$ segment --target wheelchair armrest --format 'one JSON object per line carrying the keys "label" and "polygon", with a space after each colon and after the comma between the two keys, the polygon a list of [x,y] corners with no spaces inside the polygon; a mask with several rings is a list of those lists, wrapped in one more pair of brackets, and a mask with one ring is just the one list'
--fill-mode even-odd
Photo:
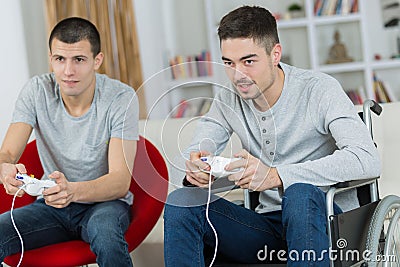
{"label": "wheelchair armrest", "polygon": [[335,194],[342,192],[347,191],[354,188],[359,188],[366,185],[370,185],[370,196],[371,202],[372,202],[376,201],[379,197],[377,189],[377,185],[376,182],[379,177],[374,177],[376,178],[370,178],[358,180],[354,180],[343,182],[338,183],[331,186],[330,187],[326,194],[326,201],[327,215],[329,219],[334,213],[333,206],[333,202]]}
{"label": "wheelchair armrest", "polygon": [[358,180],[354,180],[342,182],[337,183],[331,186],[331,187],[338,188],[354,188],[359,187],[364,185],[369,184],[377,180],[380,177],[374,177],[376,178],[371,178]]}
{"label": "wheelchair armrest", "polygon": [[211,192],[215,194],[215,193],[219,193],[233,190],[237,189],[241,189],[239,186],[235,185],[235,183],[231,181],[230,181],[225,177],[221,178],[219,178],[215,180],[211,187]]}
{"label": "wheelchair armrest", "polygon": [[[240,189],[240,187],[236,185],[235,184],[235,183],[225,178],[220,178],[213,182],[213,183],[211,187],[211,191],[213,194],[220,193],[233,190],[236,189]],[[197,187],[197,186],[192,184],[187,181],[186,177],[185,177],[182,182],[182,185],[185,187]],[[203,188],[206,190],[208,190],[208,188]]]}

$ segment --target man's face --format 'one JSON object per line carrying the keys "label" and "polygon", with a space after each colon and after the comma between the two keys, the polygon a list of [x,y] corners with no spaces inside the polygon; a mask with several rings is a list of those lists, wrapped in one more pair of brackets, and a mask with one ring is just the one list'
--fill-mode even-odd
{"label": "man's face", "polygon": [[274,67],[276,65],[276,58],[271,57],[275,52],[276,46],[270,56],[267,54],[265,48],[258,44],[251,38],[236,38],[232,39],[222,40],[221,45],[222,59],[226,68],[225,70],[229,78],[242,98],[256,100],[264,97],[264,93],[273,86],[276,78],[276,71]]}
{"label": "man's face", "polygon": [[57,83],[59,84],[62,95],[68,97],[78,97],[84,93],[93,89],[94,91],[95,83],[95,72],[100,66],[104,55],[100,53],[94,57],[91,50],[91,46],[88,40],[83,40],[73,44],[69,44],[62,42],[57,39],[53,39],[51,47],[50,60],[52,68],[54,72]]}

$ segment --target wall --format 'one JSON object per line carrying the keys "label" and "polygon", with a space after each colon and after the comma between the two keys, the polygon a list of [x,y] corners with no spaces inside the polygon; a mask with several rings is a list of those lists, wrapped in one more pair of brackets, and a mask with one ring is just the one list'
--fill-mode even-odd
{"label": "wall", "polygon": [[[160,101],[160,90],[153,90],[156,88],[163,88],[164,74],[162,67],[166,65],[163,60],[165,51],[164,51],[166,36],[162,26],[164,21],[163,16],[164,7],[168,9],[168,1],[150,0],[137,0],[133,1],[135,11],[136,27],[139,38],[140,55],[142,66],[142,70],[144,83],[139,90],[145,90],[146,104],[149,115],[150,118],[156,116],[156,114],[164,114],[168,111],[167,106],[163,105],[162,98]],[[146,88],[151,88],[152,90],[146,90]]]}
{"label": "wall", "polygon": [[[45,0],[20,0],[20,4],[23,24],[27,54],[29,77],[47,72],[49,71],[48,56],[48,37],[45,18],[46,19],[45,9],[43,4]],[[13,0],[6,0],[9,1]]]}
{"label": "wall", "polygon": [[0,140],[3,140],[12,114],[14,103],[21,87],[22,87],[27,80],[29,76],[28,64],[21,9],[20,2],[13,0],[2,0],[2,7],[0,10],[0,31],[2,35],[2,42],[0,42],[0,50],[2,63],[0,65],[0,79],[2,82],[0,89],[1,94],[0,101]]}

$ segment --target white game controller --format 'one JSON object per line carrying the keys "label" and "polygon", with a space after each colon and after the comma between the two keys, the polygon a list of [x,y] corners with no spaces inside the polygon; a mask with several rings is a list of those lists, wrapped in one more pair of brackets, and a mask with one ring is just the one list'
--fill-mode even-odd
{"label": "white game controller", "polygon": [[21,181],[25,184],[23,190],[27,193],[32,196],[40,196],[45,188],[49,188],[54,186],[57,184],[52,180],[39,180],[35,178],[31,177],[26,174],[22,174],[18,173],[17,172],[16,179]]}
{"label": "white game controller", "polygon": [[225,166],[230,163],[238,160],[242,158],[227,158],[220,156],[208,156],[204,157],[200,157],[202,161],[207,163],[210,165],[211,169],[210,171],[204,171],[210,174],[217,178],[221,177],[225,177],[235,173],[239,172],[244,169],[243,168],[239,168],[235,169],[229,171],[225,170]]}

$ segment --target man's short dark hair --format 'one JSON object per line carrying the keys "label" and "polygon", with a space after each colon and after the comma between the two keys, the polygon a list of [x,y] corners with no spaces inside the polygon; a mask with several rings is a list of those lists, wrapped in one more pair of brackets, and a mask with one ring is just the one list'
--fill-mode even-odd
{"label": "man's short dark hair", "polygon": [[264,46],[268,54],[271,53],[272,49],[279,41],[275,17],[267,9],[257,6],[242,6],[230,12],[221,19],[218,30],[218,34],[220,41],[237,38],[251,38],[259,44]]}
{"label": "man's short dark hair", "polygon": [[60,21],[53,29],[50,35],[49,40],[49,47],[51,52],[51,45],[54,38],[62,42],[66,43],[71,44],[84,40],[88,40],[91,45],[91,50],[94,57],[98,55],[101,50],[101,46],[100,35],[95,25],[89,21],[85,19],[77,17],[71,17]]}

